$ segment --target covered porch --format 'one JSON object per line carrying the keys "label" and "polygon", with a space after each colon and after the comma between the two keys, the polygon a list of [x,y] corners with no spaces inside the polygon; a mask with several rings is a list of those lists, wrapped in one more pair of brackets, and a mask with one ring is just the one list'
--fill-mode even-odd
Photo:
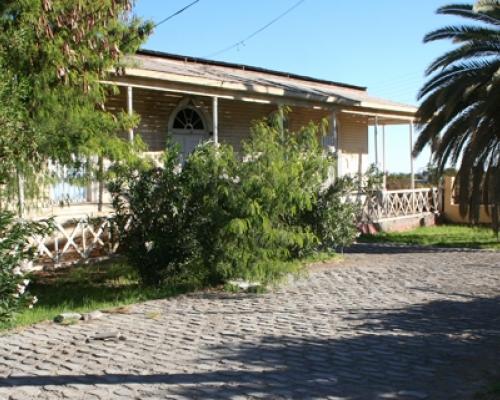
{"label": "covered porch", "polygon": [[[378,113],[373,114],[367,113],[365,117],[372,134],[371,157],[376,167],[383,175],[382,187],[370,196],[367,196],[364,202],[362,221],[368,224],[374,224],[378,230],[391,231],[405,230],[413,227],[434,224],[436,215],[441,209],[441,194],[439,188],[420,184],[416,186],[414,159],[412,152],[413,148],[415,127],[413,117],[403,117]],[[407,158],[410,169],[409,174],[410,179],[407,187],[395,189],[389,187],[387,180],[388,170],[387,127],[399,127],[402,132],[406,131],[408,139],[408,147],[399,148],[399,157]]]}
{"label": "covered porch", "polygon": [[[109,98],[106,107],[111,112],[123,112],[140,115],[139,127],[122,133],[123,139],[131,141],[139,135],[148,147],[144,155],[154,160],[158,166],[169,137],[180,145],[183,158],[187,157],[199,143],[207,141],[230,144],[238,152],[242,142],[250,137],[252,122],[280,112],[283,106],[290,108],[290,112],[280,117],[283,128],[294,132],[310,122],[317,123],[328,120],[327,129],[319,139],[327,152],[334,155],[337,160],[336,176],[363,175],[369,167],[369,129],[374,130],[375,140],[374,152],[375,162],[379,170],[386,172],[386,127],[394,125],[407,125],[411,144],[415,108],[370,96],[363,87],[326,81],[252,67],[212,62],[175,56],[144,53],[136,57],[136,66],[127,69],[125,75],[116,75],[103,84],[116,85],[119,89],[117,94]],[[57,233],[63,242],[53,253],[50,249],[51,258],[60,259],[65,251],[74,251],[83,259],[89,254],[88,242],[74,240],[78,235],[91,238],[92,248],[105,243],[103,239],[109,236],[109,225],[95,226],[88,230],[84,221],[95,217],[108,220],[112,213],[109,194],[105,191],[105,182],[93,182],[77,192],[77,197],[70,197],[74,187],[69,183],[63,196],[67,201],[62,205],[55,198],[45,207],[32,211],[29,216],[36,219],[53,216],[61,223]],[[387,192],[385,182],[380,190],[363,196],[363,221],[370,224],[382,224],[388,221],[412,219],[418,221],[438,210],[436,190],[430,188],[416,189],[410,146],[404,149],[411,161],[411,186],[404,190]]]}
{"label": "covered porch", "polygon": [[[122,134],[124,140],[133,140],[138,134],[149,148],[143,154],[159,165],[169,138],[180,145],[183,157],[187,157],[198,144],[206,141],[231,145],[236,151],[240,150],[242,142],[250,137],[250,131],[253,121],[267,118],[280,110],[280,106],[287,106],[291,111],[282,120],[283,128],[294,132],[310,122],[317,123],[327,119],[327,129],[319,139],[327,152],[333,154],[337,160],[335,176],[363,175],[370,165],[369,142],[369,130],[374,132],[373,152],[377,169],[385,174],[382,190],[386,190],[386,126],[406,125],[411,144],[413,140],[413,117],[380,109],[298,102],[293,99],[252,97],[248,96],[214,94],[198,91],[172,89],[163,84],[155,85],[152,81],[148,86],[136,83],[116,81],[120,89],[118,94],[109,99],[107,106],[111,112],[125,111],[140,116],[140,123],[138,127]],[[109,206],[110,198],[102,182],[93,182],[84,187],[75,187],[62,176],[58,195],[49,201],[47,206],[29,213],[30,217],[38,212],[42,215],[64,216],[86,212],[90,215],[101,215],[112,210]],[[404,192],[415,190],[415,182],[410,145],[406,150],[411,167],[411,184]]]}

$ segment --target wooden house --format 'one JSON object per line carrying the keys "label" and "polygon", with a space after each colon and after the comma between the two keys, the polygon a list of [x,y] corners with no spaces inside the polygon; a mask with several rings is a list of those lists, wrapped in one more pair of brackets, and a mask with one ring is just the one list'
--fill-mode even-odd
{"label": "wooden house", "polygon": [[[148,146],[147,153],[154,159],[159,159],[170,135],[180,146],[183,156],[187,156],[201,142],[208,140],[218,143],[229,143],[238,151],[243,140],[249,137],[252,121],[267,117],[285,105],[291,110],[283,121],[292,132],[311,122],[321,122],[325,117],[329,120],[328,131],[322,140],[326,149],[337,156],[337,176],[363,174],[369,166],[368,148],[369,128],[374,127],[375,136],[380,134],[384,136],[382,152],[375,146],[375,159],[380,169],[385,170],[385,126],[406,124],[412,140],[415,107],[372,96],[364,87],[249,66],[182,56],[146,50],[141,50],[129,59],[124,74],[111,74],[105,83],[119,86],[119,93],[108,99],[107,108],[112,111],[124,111],[140,115],[140,126],[124,134],[124,140],[131,140],[138,134]],[[103,195],[103,184],[94,183],[85,189],[61,183],[49,208],[35,212],[39,217],[55,216],[60,224],[51,242],[51,248],[45,245],[46,239],[38,239],[41,252],[56,262],[66,253],[73,249],[83,258],[88,257],[97,247],[106,245],[102,238],[109,230],[109,222],[106,218],[97,224],[89,223],[88,217],[101,217],[113,212],[109,204],[98,208],[99,199],[109,202],[109,196]],[[437,191],[433,189],[415,189],[413,178],[411,187],[405,190],[375,194],[373,198],[367,197],[364,212],[370,222],[386,224],[386,228],[419,224],[432,219],[437,207]],[[59,197],[71,206],[59,207]],[[405,150],[411,160],[411,146]]]}
{"label": "wooden house", "polygon": [[[325,118],[329,120],[330,130],[324,140],[324,145],[338,156],[338,175],[363,173],[368,166],[368,126],[375,126],[377,131],[390,124],[408,124],[410,128],[416,112],[416,107],[371,96],[364,87],[249,66],[182,56],[141,49],[131,60],[124,76],[114,76],[111,82],[121,87],[120,94],[110,99],[108,107],[115,110],[123,109],[140,114],[141,124],[129,136],[140,134],[151,153],[161,152],[165,147],[166,139],[169,134],[179,143],[184,154],[191,152],[198,143],[205,140],[232,144],[237,150],[243,139],[248,138],[252,121],[269,115],[283,105],[290,107],[291,111],[285,121],[291,131],[296,130],[311,121],[318,122]],[[378,164],[383,170],[383,150]]]}

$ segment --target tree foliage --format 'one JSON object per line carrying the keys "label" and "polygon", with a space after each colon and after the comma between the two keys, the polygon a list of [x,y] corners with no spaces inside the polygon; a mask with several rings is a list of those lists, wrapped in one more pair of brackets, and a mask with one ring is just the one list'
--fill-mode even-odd
{"label": "tree foliage", "polygon": [[[6,193],[10,196],[17,183],[16,175],[32,178],[31,187],[37,189],[37,179],[43,174],[47,160],[51,160],[69,166],[76,166],[95,157],[106,158],[113,161],[135,159],[135,148],[140,147],[140,141],[132,145],[121,139],[119,133],[134,125],[138,120],[123,113],[113,114],[106,110],[105,102],[108,95],[116,91],[115,87],[103,85],[101,81],[113,73],[120,73],[123,68],[124,56],[134,52],[151,31],[152,25],[129,15],[131,4],[130,0],[2,0],[0,4],[0,201],[0,252],[0,320],[9,319],[17,309],[32,303],[25,291],[27,283],[20,272],[20,265],[33,256],[33,249],[25,246],[33,233],[42,234],[46,227],[42,225],[14,220],[12,214],[4,209],[6,199],[1,197]],[[36,195],[36,190],[26,193]]]}
{"label": "tree foliage", "polygon": [[27,280],[21,267],[24,264],[28,263],[32,260],[34,253],[34,247],[28,244],[28,239],[34,234],[40,234],[46,231],[48,228],[47,224],[22,221],[17,221],[11,213],[3,211],[0,215],[0,323],[8,322],[13,316],[15,312],[25,307],[33,305],[37,299],[29,295],[26,290],[29,280]]}
{"label": "tree foliage", "polygon": [[112,114],[106,110],[105,99],[117,89],[100,82],[112,73],[121,73],[125,55],[133,53],[145,39],[151,30],[151,24],[129,16],[131,5],[130,0],[5,0],[0,3],[0,99],[2,103],[0,118],[2,129],[0,136],[0,176],[4,181],[12,176],[12,170],[39,170],[48,158],[69,166],[92,156],[102,156],[112,160],[128,159],[134,155],[133,147],[119,137],[119,133],[137,122],[137,118],[128,116],[124,113]]}
{"label": "tree foliage", "polygon": [[438,9],[438,14],[460,16],[469,20],[471,24],[459,26],[448,26],[431,32],[425,36],[425,42],[447,39],[452,40],[457,46],[434,61],[427,70],[428,80],[419,92],[421,102],[417,115],[420,122],[420,133],[414,149],[415,156],[427,145],[430,145],[438,170],[441,174],[449,162],[453,166],[459,164],[457,180],[459,191],[460,212],[464,215],[469,215],[471,222],[478,222],[481,202],[490,205],[494,228],[498,231],[499,225],[500,191],[500,3],[495,0],[480,0],[475,5],[467,4],[451,4]]}

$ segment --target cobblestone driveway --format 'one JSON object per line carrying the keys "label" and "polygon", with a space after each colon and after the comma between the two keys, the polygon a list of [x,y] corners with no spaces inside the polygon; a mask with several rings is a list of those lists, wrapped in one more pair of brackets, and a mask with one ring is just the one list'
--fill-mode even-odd
{"label": "cobblestone driveway", "polygon": [[[470,399],[484,378],[500,372],[500,253],[439,251],[375,247],[378,251],[361,246],[354,249],[341,264],[315,268],[310,274],[272,293],[261,295],[196,294],[169,300],[153,301],[133,306],[131,314],[108,314],[105,319],[68,327],[43,324],[0,338],[0,398],[35,399],[171,399],[319,398],[342,399]],[[85,337],[104,330],[118,330],[126,336],[126,341],[85,343]]]}

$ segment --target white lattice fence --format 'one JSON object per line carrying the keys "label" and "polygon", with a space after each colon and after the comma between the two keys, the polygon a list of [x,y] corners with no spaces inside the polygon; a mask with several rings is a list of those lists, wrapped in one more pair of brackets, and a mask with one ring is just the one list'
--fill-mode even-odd
{"label": "white lattice fence", "polygon": [[33,237],[33,241],[38,250],[40,263],[51,263],[55,265],[74,262],[83,261],[88,259],[108,256],[116,252],[118,245],[116,230],[111,217],[95,218],[81,217],[83,218],[74,219],[61,223],[56,221],[53,223],[54,229],[51,234],[44,236],[37,235]]}
{"label": "white lattice fence", "polygon": [[380,191],[367,195],[363,208],[363,213],[362,220],[367,221],[376,222],[382,219],[388,219],[421,214],[429,212],[436,212],[439,208],[439,191],[435,188],[421,188],[423,189],[384,191]]}

